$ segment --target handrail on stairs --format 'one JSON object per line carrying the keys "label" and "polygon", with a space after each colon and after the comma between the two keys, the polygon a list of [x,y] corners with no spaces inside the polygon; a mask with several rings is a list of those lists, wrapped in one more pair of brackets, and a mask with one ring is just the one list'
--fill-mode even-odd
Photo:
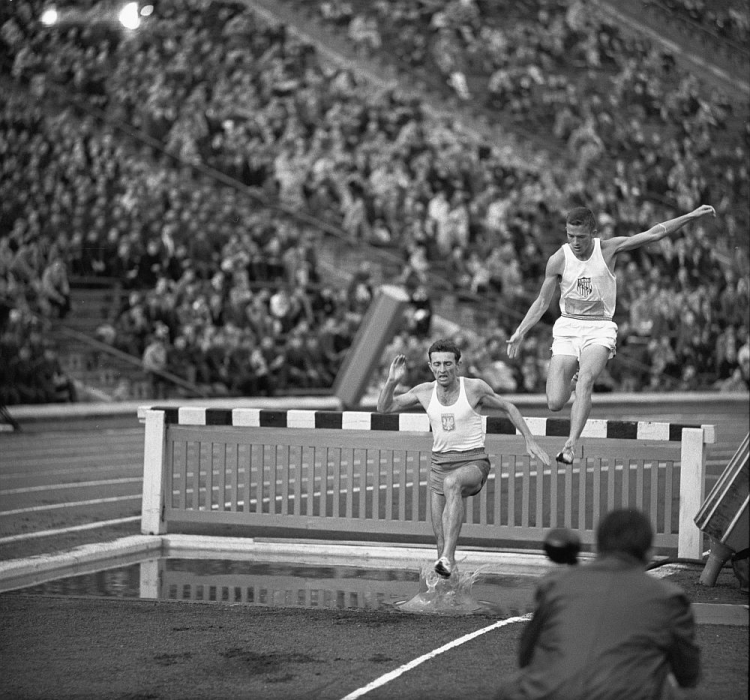
{"label": "handrail on stairs", "polygon": [[[143,371],[142,363],[140,359],[80,332],[62,325],[56,327],[60,333],[85,344],[98,351],[103,352],[117,358]],[[165,370],[148,370],[167,381],[189,391],[194,395],[203,398],[210,398],[211,394],[205,391],[198,386],[172,373]]]}

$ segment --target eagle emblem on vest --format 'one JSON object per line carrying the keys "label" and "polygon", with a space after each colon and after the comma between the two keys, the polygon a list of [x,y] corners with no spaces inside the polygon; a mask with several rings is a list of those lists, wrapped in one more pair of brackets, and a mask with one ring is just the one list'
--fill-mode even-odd
{"label": "eagle emblem on vest", "polygon": [[442,428],[445,431],[451,431],[455,430],[455,418],[454,414],[441,414],[441,418]]}

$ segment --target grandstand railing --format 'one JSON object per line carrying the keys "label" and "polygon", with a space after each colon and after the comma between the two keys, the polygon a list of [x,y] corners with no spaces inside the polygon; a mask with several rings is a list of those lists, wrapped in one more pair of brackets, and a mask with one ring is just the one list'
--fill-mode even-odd
{"label": "grandstand railing", "polygon": [[730,38],[721,36],[707,27],[691,19],[677,13],[657,0],[641,0],[641,8],[648,14],[677,29],[678,33],[698,40],[699,48],[704,52],[709,60],[716,60],[717,56],[725,59],[735,68],[742,68],[744,72],[750,59],[750,52],[746,46]]}
{"label": "grandstand railing", "polygon": [[[143,534],[205,530],[257,535],[263,533],[374,540],[396,540],[432,538],[427,481],[432,442],[426,415],[296,410],[173,408],[144,409],[145,435],[142,529]],[[493,546],[540,546],[548,528],[564,526],[577,530],[584,545],[594,545],[596,524],[604,513],[616,507],[638,507],[649,515],[655,531],[655,548],[661,553],[699,559],[703,550],[703,536],[692,519],[703,501],[707,444],[715,442],[715,426],[690,426],[668,423],[589,420],[574,466],[554,464],[544,470],[526,455],[524,441],[507,418],[485,417],[488,451],[494,468],[484,490],[468,499],[462,538]],[[531,417],[526,423],[550,453],[568,433],[569,421]]]}
{"label": "grandstand railing", "polygon": [[[61,325],[57,329],[61,335],[66,336],[88,346],[92,352],[96,353],[100,356],[107,356],[118,359],[144,375],[142,360],[87,335]],[[204,398],[209,398],[209,394],[200,387],[166,370],[153,370],[153,372],[166,382],[182,389],[187,393],[188,397],[194,396]]]}
{"label": "grandstand railing", "polygon": [[674,11],[657,0],[606,0],[597,4],[599,8],[605,10],[609,7],[621,16],[624,12],[639,24],[656,32],[663,39],[683,47],[685,56],[697,66],[703,64],[710,69],[706,76],[712,85],[717,78],[723,85],[725,89],[738,98],[746,97],[750,89],[750,82],[747,78],[747,67],[750,54],[747,47],[736,41],[719,35],[703,25]]}

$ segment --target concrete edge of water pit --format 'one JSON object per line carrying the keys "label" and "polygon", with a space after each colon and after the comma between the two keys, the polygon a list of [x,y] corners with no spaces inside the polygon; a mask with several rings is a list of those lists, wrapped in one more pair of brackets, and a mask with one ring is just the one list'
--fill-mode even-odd
{"label": "concrete edge of water pit", "polygon": [[[170,534],[164,535],[133,535],[109,542],[83,545],[68,551],[0,562],[0,592],[36,585],[56,578],[67,577],[136,562],[150,555],[198,559],[254,559],[265,562],[293,562],[297,564],[351,566],[354,561],[357,567],[379,569],[386,568],[399,569],[412,568],[434,557],[434,548],[426,546],[390,546],[377,543],[361,543],[351,544],[273,540],[265,541],[243,538]],[[459,564],[465,567],[485,567],[488,573],[496,572],[508,574],[539,576],[554,566],[542,554],[510,551],[497,552],[469,549],[459,555]]]}
{"label": "concrete edge of water pit", "polygon": [[[182,535],[163,535],[164,555],[197,558],[244,558],[250,555],[267,562],[292,561],[299,564],[348,566],[355,565],[360,568],[382,568],[405,569],[435,558],[434,547],[429,546],[387,545],[380,543],[334,543],[293,540],[267,540],[240,538]],[[496,551],[476,549],[467,549],[459,552],[457,558],[460,567],[486,567],[488,573],[494,572],[508,574],[539,576],[554,567],[542,553],[523,551]]]}

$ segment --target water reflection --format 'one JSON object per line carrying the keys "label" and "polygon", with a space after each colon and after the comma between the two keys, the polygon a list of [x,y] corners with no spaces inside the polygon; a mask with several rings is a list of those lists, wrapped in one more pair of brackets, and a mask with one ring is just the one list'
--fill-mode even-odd
{"label": "water reflection", "polygon": [[519,615],[531,610],[534,577],[501,575],[483,568],[458,572],[448,581],[437,580],[429,562],[417,562],[405,569],[378,569],[342,566],[304,566],[291,563],[266,563],[240,560],[155,558],[128,565],[59,579],[18,590],[20,594],[87,596],[213,602],[272,607],[389,609],[411,612],[446,614],[465,614],[488,613],[502,615]]}

